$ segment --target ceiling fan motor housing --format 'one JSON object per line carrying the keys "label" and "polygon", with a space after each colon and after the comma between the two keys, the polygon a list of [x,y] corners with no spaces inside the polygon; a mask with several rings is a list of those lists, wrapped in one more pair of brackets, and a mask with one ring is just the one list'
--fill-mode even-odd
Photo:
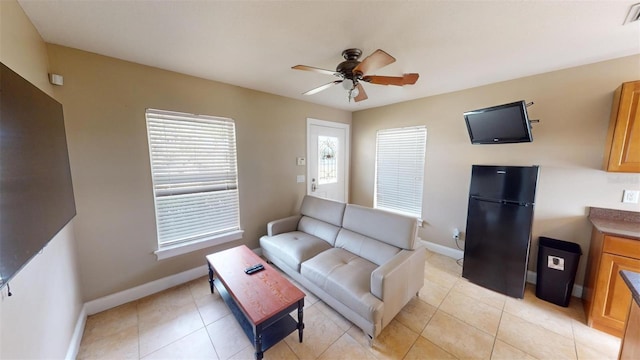
{"label": "ceiling fan motor housing", "polygon": [[362,54],[362,50],[355,48],[347,49],[342,52],[342,56],[346,59],[342,62],[336,67],[336,72],[340,73],[345,79],[355,80],[361,79],[362,74],[354,74],[353,69],[361,63],[357,60]]}

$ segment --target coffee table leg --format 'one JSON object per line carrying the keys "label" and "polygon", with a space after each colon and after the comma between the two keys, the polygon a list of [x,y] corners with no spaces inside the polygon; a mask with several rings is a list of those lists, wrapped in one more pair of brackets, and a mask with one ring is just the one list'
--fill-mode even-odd
{"label": "coffee table leg", "polygon": [[261,360],[263,359],[262,344],[262,337],[261,333],[257,333],[255,337],[255,350],[256,350],[255,354],[256,360]]}
{"label": "coffee table leg", "polygon": [[298,324],[299,338],[299,342],[302,343],[303,339],[303,332],[304,326],[303,319],[303,315],[304,299],[301,299],[298,303]]}
{"label": "coffee table leg", "polygon": [[210,264],[208,264],[209,275],[209,279],[210,289],[211,293],[214,293],[214,282],[213,278],[214,274],[213,270]]}

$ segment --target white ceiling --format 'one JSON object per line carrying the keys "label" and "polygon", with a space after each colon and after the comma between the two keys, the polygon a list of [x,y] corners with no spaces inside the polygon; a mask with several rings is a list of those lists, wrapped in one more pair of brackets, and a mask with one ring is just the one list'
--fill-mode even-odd
{"label": "white ceiling", "polygon": [[[20,4],[45,41],[151,66],[342,109],[354,111],[536,74],[640,53],[640,22],[622,25],[632,4],[638,1],[472,1],[173,1],[63,1],[19,0]],[[328,75],[292,70],[291,66],[301,64],[333,70],[342,59],[341,50],[354,47],[363,49],[363,57],[380,48],[394,56],[398,62],[377,71],[375,75],[399,75],[405,72],[417,72],[421,75],[416,85],[401,87],[364,84],[370,99],[357,103],[348,103],[346,92],[337,86],[313,96],[302,96],[303,92],[336,79]]]}

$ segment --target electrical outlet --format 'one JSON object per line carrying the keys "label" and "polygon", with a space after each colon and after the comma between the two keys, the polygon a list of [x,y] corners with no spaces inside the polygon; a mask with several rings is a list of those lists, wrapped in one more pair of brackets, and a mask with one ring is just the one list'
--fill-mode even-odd
{"label": "electrical outlet", "polygon": [[625,203],[632,203],[636,204],[639,203],[640,194],[640,190],[624,190],[623,194],[623,198],[622,202]]}

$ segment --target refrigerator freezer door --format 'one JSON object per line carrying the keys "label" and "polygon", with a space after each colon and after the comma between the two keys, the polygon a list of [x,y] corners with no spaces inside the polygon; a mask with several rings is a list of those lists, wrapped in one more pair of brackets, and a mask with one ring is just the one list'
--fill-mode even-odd
{"label": "refrigerator freezer door", "polygon": [[498,199],[512,202],[533,204],[534,202],[538,171],[538,166],[525,167],[473,165],[470,189],[470,195],[491,199]]}
{"label": "refrigerator freezer door", "polygon": [[465,244],[463,270],[463,276],[474,283],[498,292],[517,298],[523,298],[526,276],[530,242],[530,235],[533,210],[533,206],[523,206],[498,202],[486,201],[470,198]]}

